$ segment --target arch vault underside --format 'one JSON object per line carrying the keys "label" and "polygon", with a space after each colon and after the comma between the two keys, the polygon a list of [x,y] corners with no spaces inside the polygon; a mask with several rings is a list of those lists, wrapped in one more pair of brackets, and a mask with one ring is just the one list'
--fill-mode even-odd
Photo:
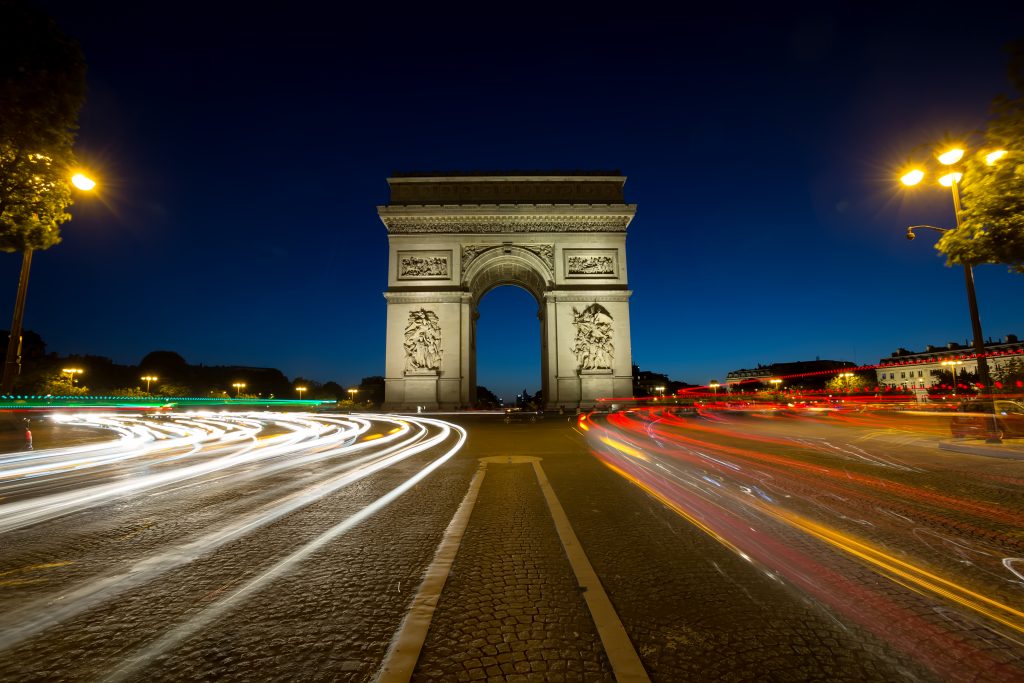
{"label": "arch vault underside", "polygon": [[632,376],[625,247],[626,229],[636,209],[622,202],[623,177],[612,173],[564,176],[506,175],[436,176],[411,175],[389,178],[391,202],[377,210],[389,233],[389,272],[387,292],[386,408],[393,409],[472,407],[476,398],[476,324],[478,303],[489,290],[502,285],[517,285],[531,293],[539,304],[542,391],[548,408],[592,407],[600,397],[630,396]]}

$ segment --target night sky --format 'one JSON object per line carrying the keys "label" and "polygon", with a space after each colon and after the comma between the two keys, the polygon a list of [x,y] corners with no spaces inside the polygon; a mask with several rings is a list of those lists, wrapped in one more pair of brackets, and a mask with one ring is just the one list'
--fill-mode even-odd
{"label": "night sky", "polygon": [[[386,3],[379,12],[340,3],[333,9],[277,3],[278,11],[234,13],[206,5],[42,3],[66,33],[80,41],[89,66],[89,97],[81,116],[78,153],[104,186],[101,196],[77,201],[61,245],[35,255],[25,320],[58,353],[91,353],[134,364],[155,348],[178,351],[191,363],[279,367],[288,375],[349,384],[384,372],[387,240],[375,207],[388,201],[386,177],[394,171],[619,169],[627,177],[626,198],[639,206],[627,241],[634,363],[690,383],[704,383],[737,368],[820,357],[873,364],[897,348],[966,340],[971,332],[961,269],[946,269],[927,232],[912,243],[903,238],[908,223],[953,224],[952,203],[945,188],[918,189],[908,197],[897,188],[898,169],[914,148],[984,127],[992,96],[1009,91],[1002,45],[1024,35],[1024,11],[986,7],[985,16],[945,14],[937,9],[866,12],[861,4],[784,15],[774,5],[760,13],[666,15],[631,3],[615,11],[560,11],[551,5],[476,5],[475,13],[430,3],[411,13]],[[536,304],[525,291],[503,286],[484,297],[479,325],[479,382],[506,397],[541,384]],[[1024,334],[1024,279],[1001,266],[981,266],[975,272],[985,335]],[[13,308],[20,257],[0,254],[0,281]]]}

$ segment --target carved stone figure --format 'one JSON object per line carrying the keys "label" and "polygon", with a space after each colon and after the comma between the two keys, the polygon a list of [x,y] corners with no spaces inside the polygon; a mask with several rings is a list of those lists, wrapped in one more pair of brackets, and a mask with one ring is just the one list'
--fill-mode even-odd
{"label": "carved stone figure", "polygon": [[449,273],[448,264],[448,258],[443,256],[427,257],[408,256],[401,258],[399,277],[448,277]]}
{"label": "carved stone figure", "polygon": [[550,244],[531,244],[522,246],[531,251],[541,258],[546,264],[550,271],[554,272],[554,245]]}
{"label": "carved stone figure", "polygon": [[612,318],[609,312],[599,304],[595,303],[580,311],[573,307],[573,324],[576,329],[575,337],[570,348],[576,357],[578,369],[587,370],[612,368],[614,353]]}
{"label": "carved stone figure", "polygon": [[425,309],[410,311],[404,334],[404,347],[406,355],[406,371],[440,370],[442,353],[441,340],[441,330],[438,317],[435,312]]}

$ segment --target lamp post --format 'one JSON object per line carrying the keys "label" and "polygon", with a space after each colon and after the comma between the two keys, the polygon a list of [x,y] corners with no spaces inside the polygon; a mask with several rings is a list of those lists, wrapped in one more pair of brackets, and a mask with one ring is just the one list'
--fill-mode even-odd
{"label": "lamp post", "polygon": [[236,399],[240,397],[240,393],[241,389],[245,388],[247,384],[240,382],[236,382],[231,385],[236,389]]}
{"label": "lamp post", "polygon": [[[16,299],[9,336],[2,379],[0,383],[0,394],[10,395],[14,382],[21,370],[22,328],[27,290],[33,254],[31,246],[23,249],[23,257]],[[70,183],[76,188],[83,191],[90,191],[94,189],[96,184],[94,180],[81,173],[76,173],[70,178]]]}
{"label": "lamp post", "polygon": [[349,400],[353,402],[354,404],[355,398],[355,394],[357,394],[359,390],[356,388],[350,388],[346,390],[349,395]]}
{"label": "lamp post", "polygon": [[850,382],[855,373],[849,372],[842,372],[844,373],[839,373],[839,377],[843,378],[843,382],[848,392],[850,388]]}
{"label": "lamp post", "polygon": [[[986,392],[991,394],[991,387],[988,364],[985,355],[984,341],[975,291],[973,271],[971,264],[964,262],[965,283],[972,327],[974,352],[976,357],[979,381]],[[961,228],[961,203],[959,191],[959,182],[962,178],[962,173],[954,170],[941,176],[938,180],[941,185],[951,188],[956,224],[956,228],[944,228],[927,225],[908,226],[906,236],[909,241],[916,237],[914,230],[927,229],[943,234]],[[960,162],[965,152],[962,148],[954,147],[936,156],[942,166],[951,166]],[[916,167],[902,176],[900,180],[906,186],[916,186],[925,176],[925,172]],[[992,426],[985,441],[992,443],[1000,443],[995,414],[995,406],[993,401]],[[993,165],[1007,154],[1004,150],[996,150],[986,155],[985,160],[988,165]]]}
{"label": "lamp post", "polygon": [[299,395],[299,399],[302,400],[303,394],[306,390],[307,392],[307,387],[303,386],[298,386],[294,388],[296,389],[296,390]]}
{"label": "lamp post", "polygon": [[71,386],[74,387],[75,383],[75,376],[79,375],[84,373],[84,370],[80,368],[64,368],[61,373],[67,373],[69,376]]}
{"label": "lamp post", "polygon": [[780,392],[780,388],[783,380],[779,378],[774,378],[769,380],[770,383],[774,385],[775,392],[778,393]]}
{"label": "lamp post", "polygon": [[940,362],[940,365],[946,366],[950,366],[950,370],[952,375],[952,392],[955,397],[957,391],[957,387],[956,376],[957,366],[963,364],[963,360],[948,360]]}
{"label": "lamp post", "polygon": [[156,381],[159,379],[157,376],[147,375],[140,378],[141,380],[146,381],[147,385],[146,393],[150,393],[150,388],[151,382]]}
{"label": "lamp post", "polygon": [[720,383],[716,380],[711,380],[708,386],[712,389],[714,397],[715,402],[717,402],[717,390],[720,386]]}

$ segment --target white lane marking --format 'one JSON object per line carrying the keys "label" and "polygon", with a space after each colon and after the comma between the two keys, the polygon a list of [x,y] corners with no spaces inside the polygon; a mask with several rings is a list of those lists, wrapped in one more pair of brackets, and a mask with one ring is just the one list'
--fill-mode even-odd
{"label": "white lane marking", "polygon": [[424,644],[430,624],[442,591],[450,572],[474,507],[486,472],[487,462],[481,462],[477,471],[470,483],[469,489],[446,530],[409,610],[392,640],[376,678],[377,683],[403,683],[410,680]]}
{"label": "white lane marking", "polygon": [[562,544],[580,587],[584,589],[583,595],[596,627],[617,681],[621,682],[632,681],[649,682],[649,678],[622,624],[573,530],[570,523],[539,462],[534,460],[533,467]]}

